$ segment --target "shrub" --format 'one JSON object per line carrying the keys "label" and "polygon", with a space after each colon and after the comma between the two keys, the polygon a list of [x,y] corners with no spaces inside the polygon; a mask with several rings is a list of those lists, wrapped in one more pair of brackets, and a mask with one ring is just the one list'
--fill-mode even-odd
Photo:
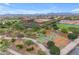
{"label": "shrub", "polygon": [[59,55],[60,53],[60,49],[58,47],[54,46],[50,48],[50,54],[55,55]]}
{"label": "shrub", "polygon": [[32,47],[28,48],[27,47],[26,51],[31,51],[35,49]]}
{"label": "shrub", "polygon": [[12,39],[11,42],[15,42],[16,40],[17,39]]}
{"label": "shrub", "polygon": [[79,34],[79,28],[73,27],[69,27],[69,30],[76,34]]}
{"label": "shrub", "polygon": [[17,23],[15,23],[14,28],[18,30],[22,30],[26,29],[23,23],[19,22]]}
{"label": "shrub", "polygon": [[48,41],[47,44],[49,49],[52,45],[53,46],[56,44],[52,41]]}
{"label": "shrub", "polygon": [[22,44],[18,44],[17,46],[16,44],[16,48],[21,49],[23,48],[23,45]]}
{"label": "shrub", "polygon": [[56,30],[60,29],[56,26],[52,27]]}
{"label": "shrub", "polygon": [[0,51],[3,51],[8,50],[6,49],[10,46],[10,42],[6,40],[2,39],[1,41],[0,39]]}
{"label": "shrub", "polygon": [[26,40],[25,43],[27,45],[33,45],[35,43],[31,40]]}
{"label": "shrub", "polygon": [[68,33],[68,38],[72,40],[76,39],[77,37],[77,35],[72,33],[70,33],[69,35]]}
{"label": "shrub", "polygon": [[52,27],[56,30],[60,29],[59,28],[56,23],[54,23],[50,26],[54,26]]}
{"label": "shrub", "polygon": [[68,33],[68,30],[66,29],[61,29],[61,32],[66,33]]}

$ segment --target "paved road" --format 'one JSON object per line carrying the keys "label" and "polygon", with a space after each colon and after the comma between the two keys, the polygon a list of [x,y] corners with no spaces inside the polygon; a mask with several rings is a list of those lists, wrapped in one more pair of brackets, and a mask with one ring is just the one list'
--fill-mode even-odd
{"label": "paved road", "polygon": [[72,51],[67,54],[69,55],[79,55],[79,46],[76,46]]}
{"label": "paved road", "polygon": [[[42,50],[43,51],[48,55],[50,55],[49,50],[43,45],[37,42],[35,39],[25,37],[21,39],[26,39],[31,40],[39,46]],[[0,38],[7,39],[12,39],[12,37],[0,36]],[[19,39],[17,37],[13,37],[15,39]],[[17,53],[13,52],[16,54],[19,54]],[[11,50],[10,50],[11,52],[13,51]]]}
{"label": "paved road", "polygon": [[64,48],[60,51],[61,56],[62,55],[66,55],[67,54],[76,47],[79,43],[79,38],[77,39],[76,39],[70,43]]}

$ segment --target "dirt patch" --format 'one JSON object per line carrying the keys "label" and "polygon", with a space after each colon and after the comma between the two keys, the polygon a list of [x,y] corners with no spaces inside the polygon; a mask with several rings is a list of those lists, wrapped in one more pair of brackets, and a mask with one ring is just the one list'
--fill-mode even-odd
{"label": "dirt patch", "polygon": [[70,40],[60,37],[55,38],[53,41],[56,43],[54,44],[60,48],[62,48],[69,44]]}

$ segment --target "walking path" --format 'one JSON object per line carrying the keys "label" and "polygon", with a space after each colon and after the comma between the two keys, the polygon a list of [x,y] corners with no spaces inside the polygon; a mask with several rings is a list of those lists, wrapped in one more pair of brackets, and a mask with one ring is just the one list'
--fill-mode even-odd
{"label": "walking path", "polygon": [[[42,50],[42,51],[47,52],[45,53],[49,55],[50,54],[48,49],[43,45],[37,42],[35,39],[25,37],[21,39],[26,39],[31,40],[39,46]],[[12,39],[12,37],[0,36],[0,38],[7,39]],[[17,37],[13,37],[15,39],[19,39]],[[8,49],[10,50],[11,53],[13,50]],[[18,54],[18,53],[13,52],[13,53]]]}
{"label": "walking path", "polygon": [[60,55],[66,55],[67,54],[79,44],[79,38],[77,39],[76,39],[70,43],[64,48],[60,51]]}
{"label": "walking path", "polygon": [[43,45],[39,43],[34,39],[24,37],[23,39],[27,39],[31,40],[39,46],[42,50],[43,51],[47,52],[45,53],[49,55],[50,54],[48,49]]}
{"label": "walking path", "polygon": [[[79,37],[78,39],[76,39],[70,43],[64,48],[60,51],[60,55],[66,55],[67,54],[78,45],[79,41]],[[46,47],[35,40],[35,39],[24,37],[25,38],[21,38],[24,39],[31,40],[39,46],[42,50],[43,51],[47,52],[45,53],[49,55],[50,55],[49,51]],[[21,54],[11,49],[8,49],[8,51],[12,53],[17,55],[21,55]],[[0,36],[0,38],[7,39],[12,39],[12,37]],[[19,39],[16,37],[14,37],[14,39]]]}
{"label": "walking path", "polygon": [[15,55],[21,55],[21,54],[11,49],[7,49],[7,51]]}

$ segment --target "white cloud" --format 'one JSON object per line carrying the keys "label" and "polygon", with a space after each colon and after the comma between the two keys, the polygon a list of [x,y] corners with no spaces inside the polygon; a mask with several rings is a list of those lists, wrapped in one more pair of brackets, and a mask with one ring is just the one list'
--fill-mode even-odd
{"label": "white cloud", "polygon": [[20,9],[12,9],[8,7],[2,6],[0,4],[0,14],[31,14],[40,13],[38,14],[45,13],[49,13],[53,11],[49,9],[41,10],[32,10]]}
{"label": "white cloud", "polygon": [[74,9],[71,11],[75,12],[78,12],[79,10],[79,8]]}

